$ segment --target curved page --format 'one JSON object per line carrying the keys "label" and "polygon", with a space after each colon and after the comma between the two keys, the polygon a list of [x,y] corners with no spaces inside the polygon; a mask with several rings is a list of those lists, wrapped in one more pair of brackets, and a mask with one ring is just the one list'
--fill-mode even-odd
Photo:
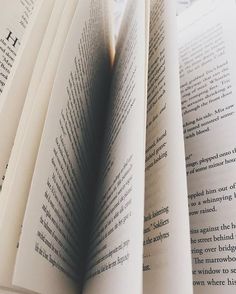
{"label": "curved page", "polygon": [[[20,47],[10,75],[9,75],[7,83],[1,97],[0,104],[0,187],[5,177],[6,168],[9,160],[11,151],[13,144],[24,103],[33,69],[48,22],[50,17],[54,2],[54,0],[39,0],[32,16],[32,21],[27,30],[22,41],[22,46]],[[21,73],[24,68],[24,74]]]}
{"label": "curved page", "polygon": [[35,8],[35,4],[40,1],[35,0],[29,1],[25,0],[21,1],[17,0],[1,0],[0,23],[0,85],[0,106],[2,98],[1,95],[5,86],[7,82],[8,77],[12,69],[14,70],[13,64],[17,55],[18,50],[21,45],[23,36],[24,36],[26,28],[28,27],[29,22],[31,22],[32,15]]}
{"label": "curved page", "polygon": [[235,55],[236,47],[236,5],[234,0],[224,1],[205,0],[198,2],[179,17],[180,30],[179,35],[179,43],[181,82],[182,106],[186,152],[189,208],[190,212],[194,294],[235,294],[236,284],[235,274],[236,250],[235,242],[236,234],[236,222],[235,218],[236,204],[236,138],[235,134],[236,118],[236,59]]}
{"label": "curved page", "polygon": [[145,128],[146,112],[146,36],[147,19],[146,10],[148,2],[132,0],[128,2],[116,49],[116,55],[113,73],[108,114],[107,128],[105,134],[105,146],[103,152],[103,159],[100,174],[98,193],[95,206],[95,217],[90,240],[90,245],[85,284],[83,294],[126,293],[133,294],[142,293],[142,267],[143,233],[144,185]]}
{"label": "curved page", "polygon": [[[65,28],[60,22],[65,2],[64,0],[57,0],[53,10],[45,36],[47,42],[52,44],[55,36],[51,36],[53,40],[48,40],[53,29],[56,33],[56,28],[60,29],[60,33],[61,46],[56,42],[50,53],[41,52],[41,48],[39,55],[44,54],[47,58],[49,54],[50,61],[46,65],[40,85],[38,87],[38,91],[32,92],[32,86],[30,91],[27,96],[26,105],[24,108],[8,167],[1,194],[0,203],[0,256],[0,262],[2,266],[0,269],[0,284],[6,286],[11,285],[12,277],[17,250],[16,246],[18,242],[31,181],[39,143],[41,135],[47,108],[47,102],[45,107],[44,98],[49,99],[56,70],[59,58],[70,23],[67,18],[68,23]],[[49,95],[45,94],[48,87]],[[34,74],[34,83],[37,78]],[[70,9],[74,12],[74,6]],[[42,125],[40,132],[40,120]],[[44,60],[41,55],[40,61]],[[43,86],[44,92],[40,91]],[[37,129],[35,127],[37,119]],[[65,34],[62,33],[64,28]]]}
{"label": "curved page", "polygon": [[94,154],[97,148],[99,119],[102,111],[103,101],[106,97],[104,90],[106,86],[110,67],[110,50],[108,41],[105,13],[105,1],[79,1],[65,45],[59,65],[53,88],[31,187],[18,250],[14,276],[14,284],[27,289],[41,293],[78,293],[81,286],[81,277],[83,273],[84,257],[83,242],[86,238],[86,218],[89,214],[88,207],[91,183],[91,177],[95,164]]}
{"label": "curved page", "polygon": [[185,294],[192,294],[191,259],[188,209],[184,146],[182,122],[179,77],[176,10],[173,1],[151,0],[150,22],[149,64],[148,85],[147,122],[146,163],[144,237],[144,293],[149,294],[158,292],[172,294],[178,293]]}

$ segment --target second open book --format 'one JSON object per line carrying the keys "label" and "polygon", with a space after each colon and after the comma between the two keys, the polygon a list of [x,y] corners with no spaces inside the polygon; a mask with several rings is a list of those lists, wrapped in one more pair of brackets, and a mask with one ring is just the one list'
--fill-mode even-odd
{"label": "second open book", "polygon": [[[10,76],[7,93],[14,92],[23,96],[27,82],[29,86],[10,157],[1,154],[1,164],[8,163],[0,197],[0,289],[0,293],[26,293],[30,292],[55,294],[62,293],[131,294],[144,293],[181,294],[199,293],[206,294],[235,293],[236,281],[235,229],[236,223],[234,216],[236,192],[235,85],[235,21],[236,9],[234,1],[229,1],[223,6],[217,1],[205,1],[179,16],[179,33],[174,2],[161,0],[143,1],[128,1],[116,49],[115,59],[112,66],[112,52],[110,12],[106,1],[96,0],[64,1],[52,1],[51,8],[47,0],[37,2],[42,17],[49,9],[46,29],[29,77],[25,77],[19,72],[24,72],[23,61],[30,57],[27,38],[15,66],[15,75]],[[9,127],[9,136],[4,138],[9,147],[14,133]],[[36,15],[33,24],[37,23]]]}

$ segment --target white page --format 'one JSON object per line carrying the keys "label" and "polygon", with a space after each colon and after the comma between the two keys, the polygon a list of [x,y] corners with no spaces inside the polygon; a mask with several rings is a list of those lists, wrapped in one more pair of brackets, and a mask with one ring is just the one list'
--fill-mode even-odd
{"label": "white page", "polygon": [[29,196],[16,262],[14,278],[14,284],[18,286],[42,293],[78,293],[81,286],[82,255],[81,246],[83,247],[84,230],[86,230],[83,219],[87,202],[86,187],[92,185],[85,179],[91,172],[90,167],[94,168],[93,159],[88,157],[90,149],[97,147],[94,141],[96,137],[97,125],[96,111],[103,99],[104,85],[107,81],[107,77],[110,65],[110,54],[105,17],[105,1],[79,1],[71,27],[65,44],[51,96],[50,103]]}
{"label": "white page", "polygon": [[[54,78],[58,61],[67,33],[71,21],[68,18],[68,13],[66,13],[66,21],[67,25],[58,25],[65,4],[65,0],[57,0],[50,20],[48,29],[50,34],[51,29],[50,26],[54,26],[55,21],[58,28],[61,41],[61,46],[57,41],[49,55],[50,62],[46,66],[41,83],[38,88],[38,92],[32,93],[35,95],[27,98],[27,109],[24,109],[23,116],[20,122],[20,129],[18,130],[17,137],[15,142],[7,171],[6,176],[1,194],[0,205],[0,242],[2,245],[0,248],[0,262],[2,266],[0,269],[0,284],[6,286],[11,285],[12,277],[16,255],[16,246],[18,242],[26,204],[38,148],[47,108],[42,97],[44,95],[47,100],[46,90],[49,86],[49,92],[48,96],[50,96],[50,89],[53,87],[49,80]],[[67,6],[71,6],[70,2],[74,3],[76,1],[67,1]],[[73,16],[74,6],[70,7]],[[42,127],[40,131],[40,119]],[[44,92],[39,90],[43,88]],[[63,29],[66,32],[63,34]],[[46,84],[44,81],[46,78]]]}
{"label": "white page", "polygon": [[16,137],[14,141],[14,145],[16,145],[18,138],[22,136],[22,132],[26,128],[27,124],[27,120],[29,112],[33,104],[36,93],[44,72],[49,56],[56,34],[60,21],[62,12],[65,5],[66,0],[61,1],[56,1],[48,24],[47,29],[44,35],[43,41],[32,73],[32,77],[28,88],[23,110],[21,116],[19,124],[17,129],[17,133]]}
{"label": "white page", "polygon": [[113,0],[113,17],[114,29],[115,37],[117,40],[119,33],[120,27],[122,20],[123,15],[126,7],[126,4],[127,0]]}
{"label": "white page", "polygon": [[[1,96],[0,105],[0,180],[0,187],[3,181],[7,164],[8,163],[15,136],[25,99],[28,87],[35,62],[48,22],[54,2],[54,0],[38,0],[32,16],[32,21],[25,34],[22,41],[22,46],[20,47],[10,75],[9,75],[7,83]],[[22,74],[22,69],[24,69],[24,74]]]}
{"label": "white page", "polygon": [[186,9],[191,5],[191,0],[176,0],[177,4],[177,15],[184,11]]}
{"label": "white page", "polygon": [[144,293],[179,293],[188,294],[192,292],[190,244],[189,226],[187,200],[187,191],[183,137],[179,80],[176,14],[175,6],[172,1],[151,1],[150,24],[149,63],[148,89],[147,120],[146,165],[144,237]]}
{"label": "white page", "polygon": [[33,0],[29,1],[25,0],[21,1],[17,0],[1,0],[0,21],[0,98],[7,80],[10,73],[19,48],[21,44],[22,38],[28,25],[31,20],[32,13],[35,7],[35,3],[38,1]]}
{"label": "white page", "polygon": [[148,25],[146,11],[148,1],[128,1],[126,10],[117,45],[116,57],[114,66],[106,133],[104,155],[99,183],[98,199],[96,200],[94,225],[92,230],[85,286],[82,292],[87,294],[124,293],[142,293],[142,259],[144,188],[144,163],[145,141],[146,93],[146,29]]}
{"label": "white page", "polygon": [[236,60],[235,54],[236,46],[236,8],[235,1],[200,1],[188,11],[179,17],[180,25],[180,57],[181,65],[180,69],[181,81],[182,105],[187,166],[190,219],[191,223],[191,235],[193,266],[194,293],[199,294],[231,294],[235,293],[235,235],[236,231],[235,212],[236,207],[235,198],[236,188],[235,184],[236,166],[236,144],[235,129],[236,121],[235,110],[236,70],[235,66]]}

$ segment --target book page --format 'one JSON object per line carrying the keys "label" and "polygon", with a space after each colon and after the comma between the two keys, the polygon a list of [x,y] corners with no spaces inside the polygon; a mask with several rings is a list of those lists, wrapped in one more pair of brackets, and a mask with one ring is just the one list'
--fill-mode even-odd
{"label": "book page", "polygon": [[[110,48],[107,24],[106,1],[91,0],[89,1],[79,1],[74,16],[64,47],[53,86],[50,102],[31,186],[18,249],[14,275],[13,284],[20,287],[41,293],[79,293],[82,285],[81,280],[84,274],[84,252],[87,245],[87,223],[90,217],[90,201],[93,201],[93,185],[99,148],[100,138],[100,129],[102,125],[106,95],[106,89],[110,71]],[[69,13],[67,18],[71,20]],[[50,63],[53,58],[49,58]]]}
{"label": "book page", "polygon": [[179,41],[182,105],[186,154],[189,208],[190,212],[194,293],[208,294],[235,293],[236,281],[235,253],[236,223],[235,219],[236,199],[236,139],[235,134],[236,116],[235,112],[236,70],[235,66],[236,60],[235,54],[236,46],[236,6],[235,1],[201,1],[180,16],[179,20],[180,24]]}
{"label": "book page", "polygon": [[148,83],[147,123],[145,199],[144,236],[144,293],[177,293],[188,294],[192,293],[190,242],[187,197],[187,190],[182,123],[179,78],[177,37],[176,9],[173,1],[151,0],[150,22],[149,62]]}
{"label": "book page", "polygon": [[119,31],[122,20],[123,15],[126,7],[126,4],[127,0],[113,0],[113,19],[114,29],[115,39],[117,39],[119,35]]}
{"label": "book page", "polygon": [[2,93],[8,77],[12,69],[13,64],[17,54],[18,49],[21,44],[22,38],[29,23],[36,3],[38,1],[32,0],[29,1],[25,0],[20,1],[18,0],[1,0],[0,21],[0,98]]}
{"label": "book page", "polygon": [[[51,13],[53,6],[55,0],[38,0],[34,9],[31,22],[22,40],[22,44],[19,49],[17,56],[5,87],[0,100],[0,190],[5,176],[6,170],[17,129],[26,96],[28,87],[33,69],[37,56]],[[24,69],[24,74],[22,74],[22,69]]]}
{"label": "book page", "polygon": [[104,148],[103,159],[100,174],[98,194],[95,206],[95,217],[92,228],[86,278],[83,293],[89,294],[94,293],[99,294],[142,293],[143,212],[144,200],[144,172],[145,138],[146,96],[146,51],[147,37],[145,32],[148,25],[146,12],[148,1],[128,1],[118,40],[110,94],[110,104],[108,110],[108,117]]}
{"label": "book page", "polygon": [[[56,37],[59,26],[64,26],[60,23],[65,23],[62,21],[63,17],[63,12],[65,15],[65,4],[66,0],[57,1],[59,0],[55,1],[51,16],[50,17],[46,32],[45,32],[41,46],[35,63],[27,93],[19,124],[17,130],[17,134],[14,141],[14,145],[17,145],[18,138],[22,136],[22,132],[25,130],[28,123],[27,120],[29,116],[28,114],[30,111],[35,100],[34,98],[36,94],[41,81],[43,78],[45,69],[52,54],[51,52],[52,47],[55,42]],[[61,40],[65,41],[66,36],[61,35]],[[53,58],[56,60],[59,58],[58,56]],[[68,27],[71,22],[67,20],[69,22]],[[60,52],[60,48],[58,51]],[[63,34],[67,35],[66,33]]]}
{"label": "book page", "polygon": [[[53,9],[43,43],[38,56],[39,61],[43,62],[43,54],[44,58],[49,57],[41,76],[36,77],[40,70],[41,65],[37,66],[38,60],[36,63],[36,68],[33,75],[33,85],[30,85],[26,100],[26,104],[22,114],[8,167],[1,194],[0,205],[0,243],[4,244],[0,247],[0,262],[2,266],[0,269],[0,284],[6,286],[11,284],[17,248],[16,248],[19,238],[28,195],[34,167],[47,109],[49,99],[59,59],[67,34],[71,21],[68,16],[70,10],[72,17],[76,6],[76,1],[57,0]],[[41,81],[37,87],[37,80],[41,77]],[[45,47],[49,47],[47,52],[45,52]],[[48,40],[51,36],[52,40]]]}
{"label": "book page", "polygon": [[191,5],[191,0],[176,0],[177,4],[177,15],[179,14]]}

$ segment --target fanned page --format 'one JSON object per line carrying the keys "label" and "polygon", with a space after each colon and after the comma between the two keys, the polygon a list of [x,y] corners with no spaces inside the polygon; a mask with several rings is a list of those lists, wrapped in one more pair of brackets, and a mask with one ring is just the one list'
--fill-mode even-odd
{"label": "fanned page", "polygon": [[1,93],[2,93],[8,77],[10,73],[19,48],[21,44],[22,38],[28,25],[37,0],[36,1],[32,0],[29,1],[25,0],[20,1],[18,0],[1,0],[0,23],[0,102],[1,100]]}
{"label": "fanned page", "polygon": [[104,156],[100,173],[98,197],[95,204],[95,217],[90,240],[89,256],[87,266],[86,280],[83,292],[87,294],[115,294],[126,293],[133,294],[142,293],[143,211],[144,207],[144,169],[145,137],[146,97],[146,29],[148,25],[145,13],[149,1],[132,0],[128,2],[117,46],[110,97],[107,126],[105,137]]}
{"label": "fanned page", "polygon": [[22,229],[14,272],[13,285],[40,293],[80,293],[82,282],[88,228],[87,224],[91,216],[90,203],[94,185],[93,184],[99,154],[100,130],[103,120],[104,110],[104,102],[107,97],[106,89],[110,71],[110,46],[108,32],[108,26],[107,1],[79,1],[75,13],[68,35],[58,68],[53,88],[31,187]]}
{"label": "fanned page", "polygon": [[[53,6],[55,0],[38,0],[35,5],[31,20],[23,37],[21,46],[19,48],[16,58],[14,62],[6,84],[0,98],[0,189],[5,176],[6,168],[9,160],[11,151],[19,122],[31,76],[37,56],[51,13]],[[24,74],[21,74],[23,70]]]}
{"label": "fanned page", "polygon": [[[19,125],[8,167],[1,194],[0,203],[0,213],[1,217],[0,228],[0,262],[2,266],[0,269],[0,285],[7,287],[11,286],[12,277],[16,255],[16,246],[18,242],[31,181],[43,127],[49,99],[51,93],[53,82],[61,53],[71,22],[77,2],[76,0],[57,0],[55,3],[35,67],[23,111]],[[46,63],[43,70],[40,63]],[[43,75],[38,76],[41,70]]]}
{"label": "fanned page", "polygon": [[181,79],[182,106],[184,125],[184,131],[186,151],[189,207],[190,212],[194,294],[235,294],[236,280],[235,253],[236,223],[235,219],[236,201],[236,138],[235,134],[236,116],[235,112],[236,70],[235,66],[236,60],[235,54],[236,48],[236,6],[235,1],[201,1],[179,17],[180,29],[179,36],[180,47],[179,51],[181,64],[180,69]]}
{"label": "fanned page", "polygon": [[147,124],[145,202],[144,233],[144,293],[149,294],[153,293],[188,294],[192,293],[190,242],[187,196],[187,190],[182,123],[179,77],[176,10],[173,1],[155,0],[151,1],[150,20],[149,62],[148,79]]}

